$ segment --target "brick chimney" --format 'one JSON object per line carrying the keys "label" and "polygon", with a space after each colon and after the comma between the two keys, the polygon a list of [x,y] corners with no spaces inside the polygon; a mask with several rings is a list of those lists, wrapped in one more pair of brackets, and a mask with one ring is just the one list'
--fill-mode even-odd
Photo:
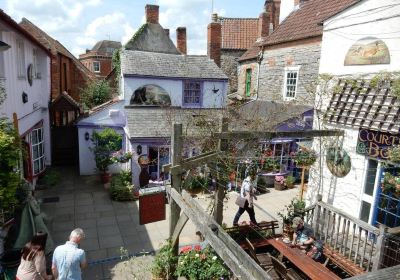
{"label": "brick chimney", "polygon": [[259,15],[258,26],[258,38],[265,37],[269,35],[270,21],[270,13],[265,6],[263,12]]}
{"label": "brick chimney", "polygon": [[159,6],[157,5],[152,5],[148,4],[145,6],[146,22],[147,23],[152,23],[156,24],[159,23]]}
{"label": "brick chimney", "polygon": [[279,26],[280,10],[281,4],[281,0],[274,0],[274,6],[273,19],[272,23],[273,21],[274,30]]}
{"label": "brick chimney", "polygon": [[186,27],[179,27],[176,29],[177,41],[177,48],[181,53],[186,55],[187,53],[187,42],[186,31]]}
{"label": "brick chimney", "polygon": [[272,31],[276,29],[279,24],[280,7],[281,1],[282,0],[266,0],[264,6],[263,12],[260,14],[258,24],[258,37],[265,37],[272,33]]}
{"label": "brick chimney", "polygon": [[222,37],[221,24],[218,20],[218,16],[216,13],[212,14],[212,21],[208,26],[207,47],[207,54],[210,59],[213,59],[216,64],[220,67],[221,63],[221,51]]}

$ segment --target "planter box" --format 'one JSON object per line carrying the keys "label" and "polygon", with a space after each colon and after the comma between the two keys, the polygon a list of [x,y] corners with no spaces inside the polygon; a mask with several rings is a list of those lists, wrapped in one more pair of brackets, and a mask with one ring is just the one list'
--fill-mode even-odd
{"label": "planter box", "polygon": [[275,190],[279,190],[281,191],[287,188],[286,187],[286,186],[275,181],[274,182],[274,186]]}

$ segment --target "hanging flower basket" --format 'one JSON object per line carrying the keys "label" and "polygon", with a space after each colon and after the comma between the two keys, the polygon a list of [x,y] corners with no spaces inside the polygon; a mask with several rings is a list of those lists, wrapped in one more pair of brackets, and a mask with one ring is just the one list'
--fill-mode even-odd
{"label": "hanging flower basket", "polygon": [[388,194],[392,194],[396,197],[400,197],[400,176],[396,176],[386,172],[381,186],[382,190],[383,193]]}
{"label": "hanging flower basket", "polygon": [[394,163],[400,164],[400,146],[395,146],[388,149],[389,160]]}
{"label": "hanging flower basket", "polygon": [[130,152],[122,152],[121,150],[114,153],[113,153],[111,158],[113,162],[118,163],[125,163],[129,162],[129,161],[132,157],[132,153]]}
{"label": "hanging flower basket", "polygon": [[189,176],[185,181],[183,185],[183,189],[184,189],[192,195],[194,195],[198,194],[203,191],[207,190],[207,182],[208,184],[207,178],[204,177],[199,175],[194,175],[196,176]]}
{"label": "hanging flower basket", "polygon": [[300,167],[307,168],[314,164],[317,158],[316,153],[313,151],[308,149],[302,148],[295,153],[293,153],[291,154],[297,166]]}

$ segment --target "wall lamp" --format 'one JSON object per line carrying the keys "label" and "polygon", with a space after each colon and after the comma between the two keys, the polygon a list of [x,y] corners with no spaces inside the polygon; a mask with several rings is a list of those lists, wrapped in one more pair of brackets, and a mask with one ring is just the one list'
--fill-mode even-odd
{"label": "wall lamp", "polygon": [[136,149],[137,154],[140,155],[142,154],[142,146],[140,145],[138,145]]}
{"label": "wall lamp", "polygon": [[85,132],[84,136],[86,141],[88,141],[90,139],[90,135],[89,132]]}

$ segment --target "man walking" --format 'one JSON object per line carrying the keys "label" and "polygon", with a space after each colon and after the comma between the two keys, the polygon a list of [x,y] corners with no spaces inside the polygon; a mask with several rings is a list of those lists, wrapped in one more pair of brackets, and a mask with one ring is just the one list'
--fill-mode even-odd
{"label": "man walking", "polygon": [[63,245],[58,246],[55,250],[53,254],[52,264],[52,268],[53,274],[56,279],[63,280],[81,280],[81,269],[85,268],[87,264],[84,250],[77,248],[81,241],[85,236],[83,230],[79,228],[75,228],[71,233],[68,241]]}

